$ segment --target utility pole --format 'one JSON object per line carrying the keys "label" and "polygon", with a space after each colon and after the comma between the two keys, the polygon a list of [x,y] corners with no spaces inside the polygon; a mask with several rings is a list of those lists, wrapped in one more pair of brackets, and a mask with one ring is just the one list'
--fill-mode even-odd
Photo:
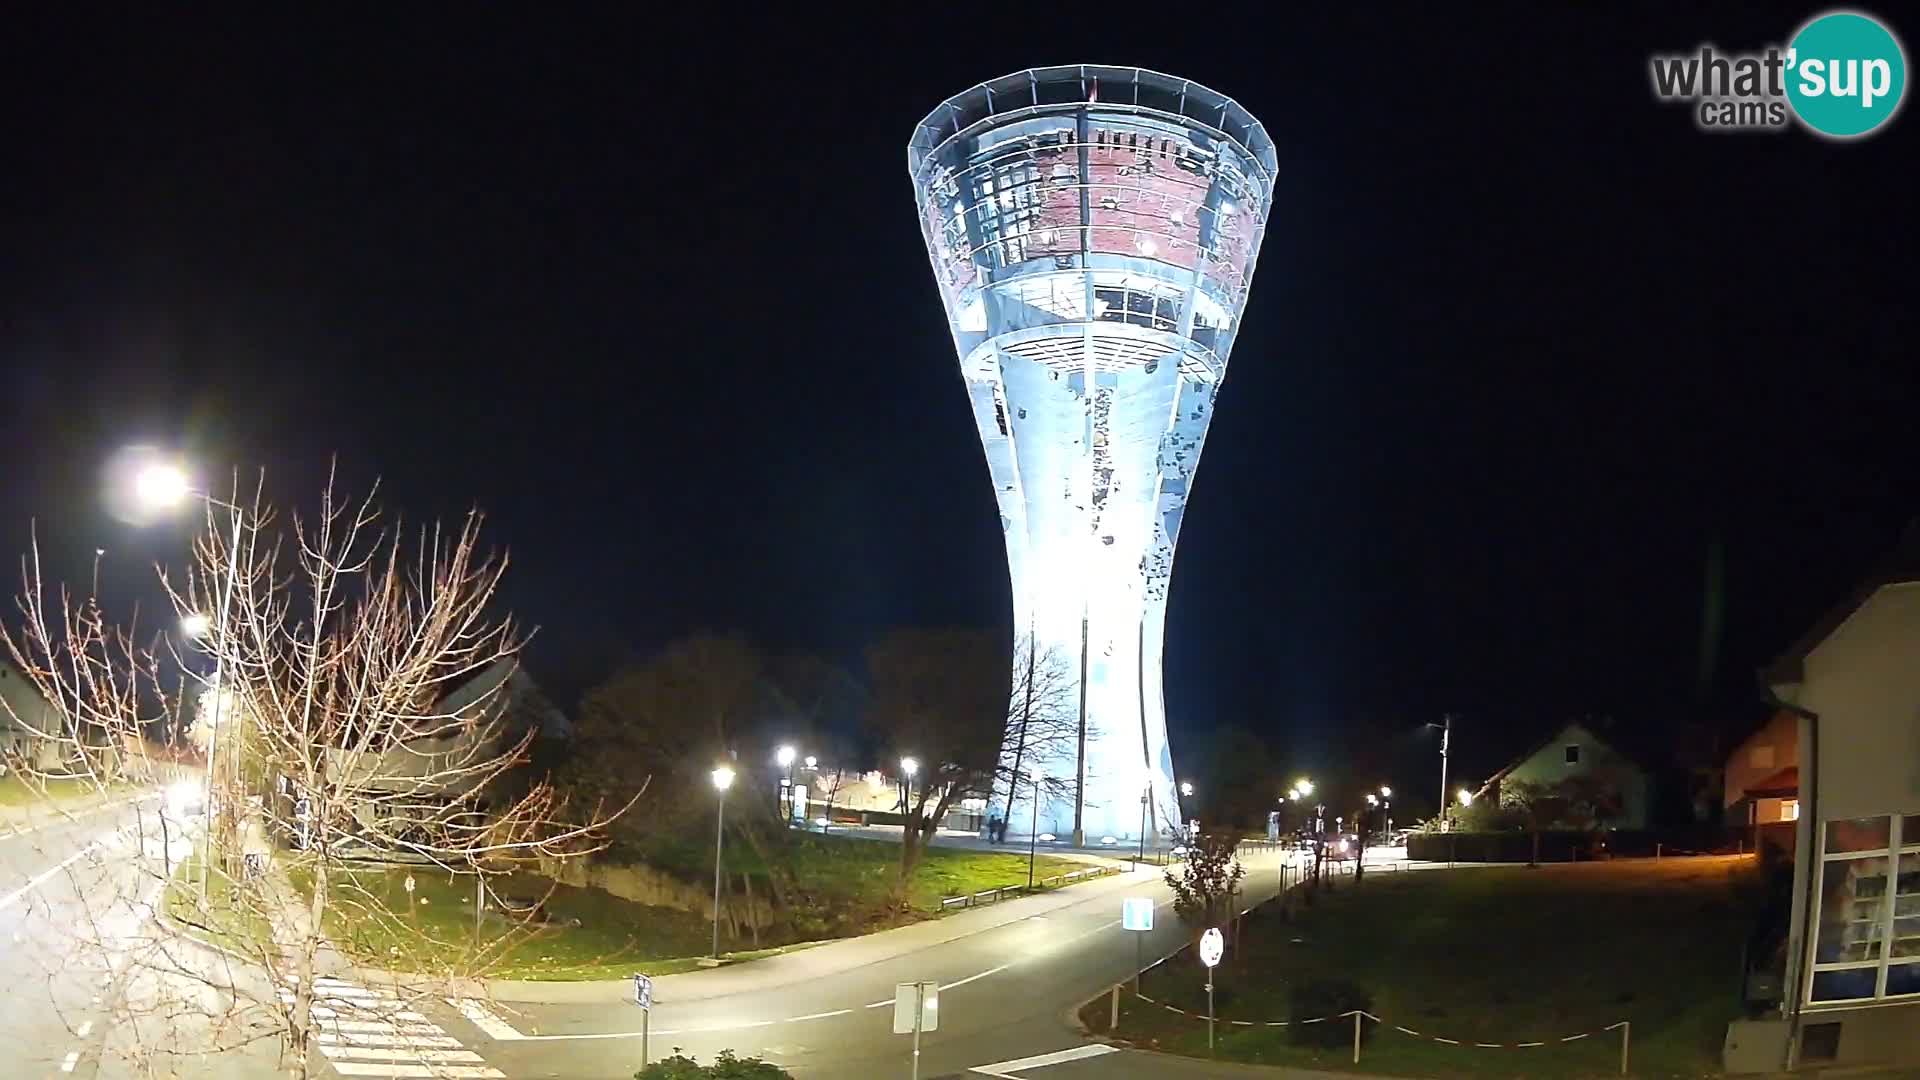
{"label": "utility pole", "polygon": [[1439,812],[1441,816],[1442,831],[1448,831],[1448,810],[1450,803],[1447,784],[1448,762],[1450,746],[1450,733],[1453,714],[1448,713],[1443,715],[1442,738],[1440,749],[1441,763]]}

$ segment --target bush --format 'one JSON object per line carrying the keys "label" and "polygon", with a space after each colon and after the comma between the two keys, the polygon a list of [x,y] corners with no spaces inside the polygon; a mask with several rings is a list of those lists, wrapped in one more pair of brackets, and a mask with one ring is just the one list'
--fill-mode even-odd
{"label": "bush", "polygon": [[680,1052],[680,1048],[676,1047],[672,1056],[651,1064],[634,1075],[636,1080],[793,1080],[790,1073],[757,1057],[738,1058],[731,1050],[722,1050],[712,1066],[702,1066]]}
{"label": "bush", "polygon": [[[1299,1045],[1339,1047],[1352,1045],[1351,1018],[1340,1019],[1340,1014],[1358,1010],[1369,1011],[1372,1005],[1370,993],[1356,983],[1343,978],[1319,978],[1294,986],[1290,996],[1289,1035],[1291,1043]],[[1370,1038],[1373,1025],[1362,1024],[1362,1040]],[[1304,1020],[1326,1018],[1321,1023],[1303,1024]]]}

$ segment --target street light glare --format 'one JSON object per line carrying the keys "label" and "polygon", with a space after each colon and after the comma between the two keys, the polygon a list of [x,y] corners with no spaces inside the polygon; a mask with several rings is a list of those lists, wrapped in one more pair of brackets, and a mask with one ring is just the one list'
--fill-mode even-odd
{"label": "street light glare", "polygon": [[1383,785],[1380,790],[1380,794],[1382,798],[1392,798],[1392,789],[1388,786]]}
{"label": "street light glare", "polygon": [[817,768],[818,760],[816,756],[808,755],[804,760],[804,766],[808,769],[813,769]]}
{"label": "street light glare", "polygon": [[1473,794],[1467,789],[1463,787],[1458,791],[1457,796],[1459,803],[1463,806],[1467,806],[1471,804],[1473,800]]}
{"label": "street light glare", "polygon": [[180,631],[189,638],[202,638],[211,630],[211,619],[203,613],[190,613],[180,619]]}
{"label": "street light glare", "polygon": [[1189,782],[1181,782],[1180,787],[1181,795],[1191,797],[1194,790],[1193,785]]}
{"label": "street light glare", "polygon": [[783,745],[777,751],[776,760],[782,768],[790,767],[796,759],[797,752],[792,745]]}
{"label": "street light glare", "polygon": [[1297,782],[1296,787],[1302,795],[1311,795],[1314,789],[1312,782],[1309,779],[1303,778]]}
{"label": "street light glare", "polygon": [[900,758],[900,765],[905,775],[910,778],[914,776],[918,768],[918,763],[916,758],[909,756]]}
{"label": "street light glare", "polygon": [[150,508],[159,509],[171,508],[180,504],[190,491],[189,481],[184,471],[176,465],[165,463],[152,463],[141,469],[135,477],[135,492],[141,503]]}
{"label": "street light glare", "polygon": [[710,774],[713,785],[717,791],[724,792],[728,790],[733,782],[735,774],[731,767],[723,765],[714,769]]}

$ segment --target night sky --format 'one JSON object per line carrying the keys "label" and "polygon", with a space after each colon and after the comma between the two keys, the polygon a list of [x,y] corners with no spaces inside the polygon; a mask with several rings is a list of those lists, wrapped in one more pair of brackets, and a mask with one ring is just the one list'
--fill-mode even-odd
{"label": "night sky", "polygon": [[[1348,744],[1392,747],[1387,778],[1425,787],[1433,745],[1411,732],[1446,709],[1461,713],[1459,774],[1482,774],[1568,716],[1607,711],[1644,737],[1696,715],[1738,726],[1755,669],[1862,576],[1919,510],[1920,384],[1914,346],[1914,115],[1849,146],[1800,133],[1709,136],[1649,93],[1648,53],[1779,43],[1818,6],[1417,7],[1222,17],[1160,5],[1131,18],[1120,7],[1025,9],[1003,27],[949,8],[855,26],[804,7],[776,20],[720,5],[706,22],[539,20],[389,22],[365,8],[294,22],[13,25],[8,35],[0,338],[6,369],[0,551],[24,549],[35,517],[45,551],[76,575],[102,547],[109,599],[153,613],[150,563],[183,558],[185,527],[129,528],[101,511],[99,467],[128,442],[175,446],[213,469],[264,466],[278,491],[307,497],[336,453],[353,484],[383,476],[388,504],[414,518],[482,506],[515,559],[508,599],[541,632],[529,663],[564,684],[616,656],[707,627],[848,658],[887,626],[1004,623],[1010,609],[996,510],[914,213],[903,147],[921,114],[974,81],[1040,63],[1133,63],[1198,79],[1239,99],[1279,144],[1281,177],[1264,252],[1181,537],[1167,636],[1167,705],[1177,744],[1231,723],[1269,735],[1283,759],[1314,766]],[[1697,685],[1703,594],[1714,547],[1724,550],[1725,629],[1704,701]]]}

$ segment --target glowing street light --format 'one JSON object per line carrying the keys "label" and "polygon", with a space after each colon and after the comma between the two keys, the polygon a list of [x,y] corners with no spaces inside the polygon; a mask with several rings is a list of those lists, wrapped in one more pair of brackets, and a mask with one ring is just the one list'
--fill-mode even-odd
{"label": "glowing street light", "polygon": [[1470,806],[1473,800],[1473,793],[1464,787],[1458,790],[1457,797],[1459,804],[1463,807]]}
{"label": "glowing street light", "polygon": [[1304,796],[1311,795],[1314,790],[1314,785],[1308,778],[1302,778],[1296,784],[1297,790]]}
{"label": "glowing street light", "polygon": [[918,769],[918,763],[916,758],[909,756],[901,758],[899,763],[903,772],[909,780],[915,775]]}
{"label": "glowing street light", "polygon": [[1378,792],[1383,799],[1391,798],[1393,793],[1391,788],[1383,785]]}
{"label": "glowing street light", "polygon": [[156,462],[144,466],[136,475],[134,481],[135,495],[144,506],[157,510],[170,509],[179,505],[192,493],[190,482],[185,471],[176,464]]}
{"label": "glowing street light", "polygon": [[734,769],[722,764],[711,771],[710,777],[718,796],[716,820],[716,845],[714,887],[712,943],[711,958],[718,960],[720,897],[722,867],[722,849],[724,829],[724,811],[725,797],[735,778]]}
{"label": "glowing street light", "polygon": [[1368,793],[1365,797],[1366,801],[1369,806],[1377,806],[1379,803],[1378,797],[1372,793]]}
{"label": "glowing street light", "polygon": [[182,617],[179,624],[181,632],[187,637],[197,639],[205,637],[212,628],[212,621],[206,614],[195,612]]}
{"label": "glowing street light", "polygon": [[788,744],[779,747],[776,753],[776,762],[787,774],[781,778],[781,803],[787,828],[792,828],[793,810],[795,802],[793,794],[793,766],[797,756],[797,751],[792,745]]}
{"label": "glowing street light", "polygon": [[797,752],[792,745],[783,745],[778,750],[776,756],[777,763],[783,768],[791,768],[797,756]]}
{"label": "glowing street light", "polygon": [[816,769],[818,764],[817,756],[809,755],[804,758],[804,767],[810,770]]}
{"label": "glowing street light", "polygon": [[1182,781],[1180,785],[1180,790],[1183,797],[1192,797],[1194,790],[1193,785],[1189,782]]}

